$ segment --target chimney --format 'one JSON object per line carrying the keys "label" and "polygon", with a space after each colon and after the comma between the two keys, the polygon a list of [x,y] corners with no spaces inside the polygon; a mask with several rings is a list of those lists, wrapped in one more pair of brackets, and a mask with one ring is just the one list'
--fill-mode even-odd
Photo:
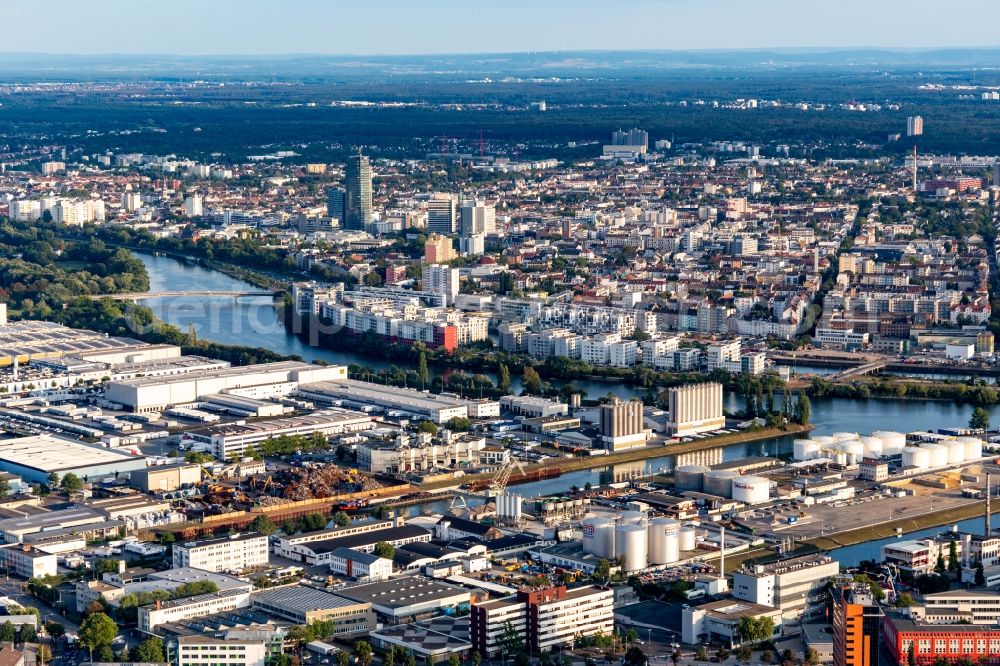
{"label": "chimney", "polygon": [[986,493],[985,513],[984,536],[990,536],[991,532],[991,475],[988,471],[986,475],[985,495]]}
{"label": "chimney", "polygon": [[725,538],[725,526],[720,526],[720,556],[719,579],[725,579],[725,553],[726,549]]}

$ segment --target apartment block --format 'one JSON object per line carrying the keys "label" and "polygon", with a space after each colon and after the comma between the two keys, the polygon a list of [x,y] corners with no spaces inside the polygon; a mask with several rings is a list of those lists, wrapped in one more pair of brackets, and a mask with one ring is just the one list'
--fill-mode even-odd
{"label": "apartment block", "polygon": [[217,572],[237,573],[256,568],[268,566],[268,537],[260,533],[252,532],[225,537],[177,544],[173,548],[173,568],[188,567]]}

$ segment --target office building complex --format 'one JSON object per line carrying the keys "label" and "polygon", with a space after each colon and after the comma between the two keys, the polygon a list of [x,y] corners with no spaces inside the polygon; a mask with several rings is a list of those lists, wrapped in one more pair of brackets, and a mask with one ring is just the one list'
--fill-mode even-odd
{"label": "office building complex", "polygon": [[565,586],[533,590],[522,590],[511,596],[479,604],[473,604],[471,612],[470,641],[480,654],[493,658],[501,653],[500,641],[508,624],[524,637],[526,646],[534,652],[550,651],[558,646],[571,647],[576,637],[600,634],[611,635],[614,623],[613,604],[614,594],[613,590],[589,586],[567,590]]}
{"label": "office building complex", "polygon": [[838,581],[831,587],[833,626],[833,643],[834,663],[840,666],[878,666],[880,630],[883,615],[868,585],[851,581]]}
{"label": "office building complex", "polygon": [[365,230],[372,217],[372,173],[369,158],[359,153],[348,158],[346,166],[346,183],[344,203],[344,218],[341,224],[344,229]]}
{"label": "office building complex", "polygon": [[673,436],[683,436],[720,429],[725,426],[722,404],[723,394],[722,385],[718,383],[703,383],[671,388],[668,397],[669,420],[668,429]]}
{"label": "office building complex", "polygon": [[784,621],[806,620],[822,616],[828,599],[826,588],[827,579],[839,575],[839,563],[827,555],[810,555],[763,565],[747,565],[733,573],[733,586],[732,593],[735,598],[779,609]]}
{"label": "office building complex", "polygon": [[173,545],[173,568],[188,567],[217,572],[237,573],[258,567],[265,567],[268,563],[268,538],[264,534],[253,532],[249,533]]}
{"label": "office building complex", "polygon": [[480,200],[466,200],[462,202],[460,213],[460,228],[462,236],[480,236],[495,232],[495,208]]}

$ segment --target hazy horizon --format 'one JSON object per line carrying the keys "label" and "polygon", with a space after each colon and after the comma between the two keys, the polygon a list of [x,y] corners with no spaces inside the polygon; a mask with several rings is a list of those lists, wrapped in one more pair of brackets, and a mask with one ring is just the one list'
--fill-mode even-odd
{"label": "hazy horizon", "polygon": [[[299,55],[362,57],[594,51],[725,51],[795,49],[916,49],[989,48],[999,46],[994,27],[1000,19],[1000,3],[984,3],[979,0],[953,0],[944,12],[939,3],[928,0],[842,0],[836,4],[784,0],[620,0],[612,5],[601,0],[421,0],[374,0],[365,4],[340,0],[289,0],[283,4],[264,0],[182,0],[138,6],[123,0],[53,0],[43,5],[0,6],[0,17],[8,27],[0,53],[60,55],[278,56]],[[53,48],[44,35],[72,35],[75,39],[58,42],[65,47]],[[45,30],[18,30],[16,26],[45,26]]]}

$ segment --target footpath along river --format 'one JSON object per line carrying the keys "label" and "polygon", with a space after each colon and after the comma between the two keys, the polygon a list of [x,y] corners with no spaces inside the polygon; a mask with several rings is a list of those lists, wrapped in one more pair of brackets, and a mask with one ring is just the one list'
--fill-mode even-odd
{"label": "footpath along river", "polygon": [[[338,364],[356,363],[378,369],[388,367],[390,363],[345,352],[311,347],[287,332],[277,317],[277,311],[269,298],[235,299],[231,297],[173,296],[142,300],[161,319],[184,330],[192,326],[200,338],[228,344],[262,347],[284,355],[297,355],[309,361],[319,359]],[[832,399],[812,399],[812,421],[816,428],[813,434],[823,435],[844,431],[866,434],[878,430],[910,431],[962,425],[967,423],[972,411],[972,405],[935,401]],[[151,292],[196,290],[201,291],[254,291],[253,285],[199,265],[165,256],[137,253],[149,272]],[[640,462],[569,473],[557,478],[517,486],[518,492],[525,496],[554,493],[590,483],[597,485],[675,467],[678,463],[678,456],[663,456]],[[717,461],[732,461],[751,455],[789,455],[793,438],[785,437],[758,442],[731,445],[712,453]],[[586,391],[589,397],[596,398],[611,391],[623,397],[639,395],[641,390],[627,385],[596,381],[573,381],[574,385]],[[848,560],[869,558],[877,554],[881,542],[869,542],[837,550],[846,565]],[[727,410],[742,409],[742,398],[730,392],[725,398]],[[1000,423],[999,405],[991,408],[992,423]],[[520,391],[519,378],[513,377],[513,390]],[[698,454],[692,454],[679,460],[683,464]],[[993,517],[1000,523],[1000,514]],[[435,509],[442,507],[423,505]]]}

